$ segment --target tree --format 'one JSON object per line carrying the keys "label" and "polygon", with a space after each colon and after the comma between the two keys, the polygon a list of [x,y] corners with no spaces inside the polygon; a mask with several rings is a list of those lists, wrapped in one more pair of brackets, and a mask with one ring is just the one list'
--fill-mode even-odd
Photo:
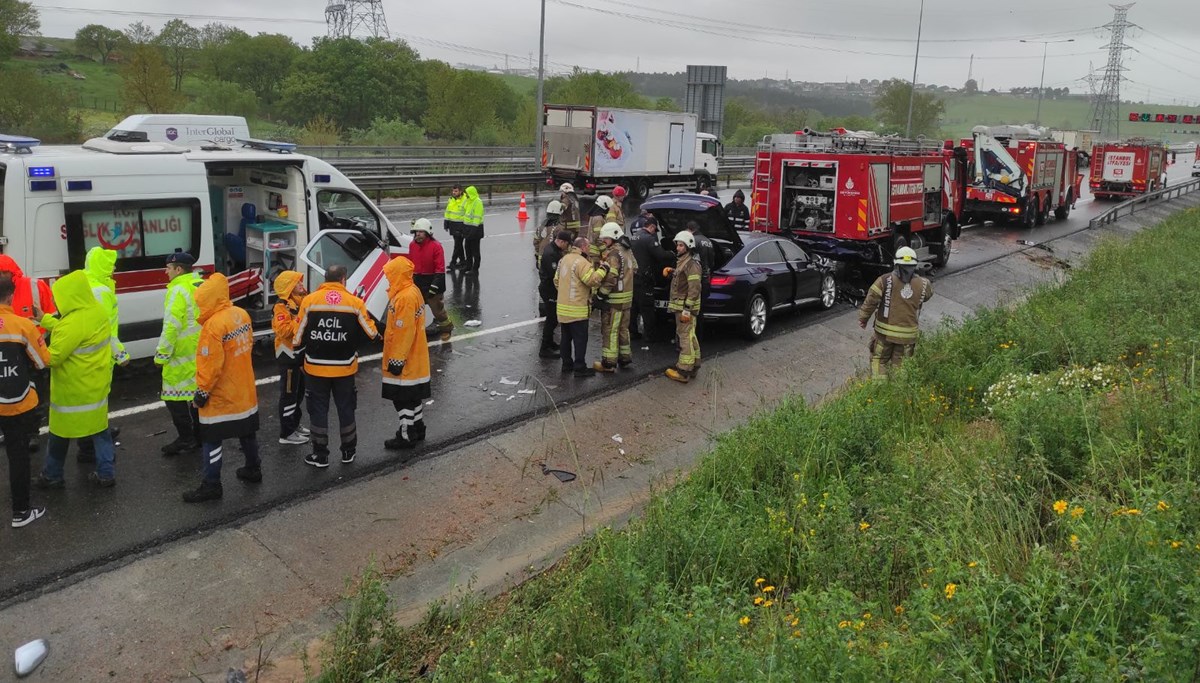
{"label": "tree", "polygon": [[945,111],[945,103],[934,94],[926,92],[913,92],[911,85],[904,80],[892,79],[881,84],[875,103],[875,108],[879,118],[890,130],[901,133],[905,131],[909,113],[911,95],[912,126],[910,131],[914,135],[932,136],[938,131],[941,118]]}
{"label": "tree", "polygon": [[964,86],[964,91],[968,94],[977,94],[979,90],[978,82],[974,79],[968,79]]}
{"label": "tree", "polygon": [[571,76],[550,78],[545,81],[545,100],[549,103],[648,109],[652,107],[648,99],[638,94],[627,77],[621,74],[607,74],[581,71],[577,66]]}
{"label": "tree", "polygon": [[204,82],[200,89],[200,93],[187,108],[187,112],[200,114],[238,115],[248,118],[253,118],[258,114],[259,106],[259,101],[253,92],[235,83],[224,81],[210,81]]}
{"label": "tree", "polygon": [[0,81],[5,84],[0,90],[0,130],[19,133],[34,137],[48,143],[78,143],[82,136],[82,123],[78,115],[72,112],[72,98],[65,90],[50,80],[41,77],[33,71],[0,68]]}
{"label": "tree", "polygon": [[129,25],[123,33],[126,42],[133,47],[151,44],[155,38],[155,31],[141,21],[137,21]]}
{"label": "tree", "polygon": [[[428,95],[428,107],[423,120],[427,132],[433,137],[450,140],[495,144],[503,134],[502,128],[514,122],[520,109],[518,98],[502,80],[492,75],[475,71],[455,70],[440,61],[425,66]],[[463,106],[463,102],[471,102],[471,106]]]}
{"label": "tree", "polygon": [[272,107],[278,99],[284,83],[297,60],[303,53],[300,47],[289,37],[277,34],[260,34],[252,37],[236,30],[227,34],[223,42],[209,51],[208,67],[218,78],[236,83],[254,92],[265,106]]}
{"label": "tree", "polygon": [[160,51],[149,45],[144,44],[133,48],[127,62],[122,66],[121,73],[123,83],[122,98],[126,110],[132,112],[165,113],[177,108],[179,98],[172,88],[172,72],[164,60]]}
{"label": "tree", "polygon": [[101,64],[107,64],[110,58],[120,45],[124,37],[120,31],[97,24],[89,24],[79,29],[74,37],[75,46],[77,51],[89,54],[93,54],[100,60]]}
{"label": "tree", "polygon": [[226,48],[233,41],[242,38],[250,38],[245,32],[224,24],[214,22],[205,25],[199,31],[199,51],[198,60],[200,70],[210,77],[219,80],[230,80],[228,72]]}
{"label": "tree", "polygon": [[37,9],[30,3],[19,0],[0,0],[0,60],[8,59],[20,46],[20,40],[21,36],[36,35],[40,29],[40,22]]}
{"label": "tree", "polygon": [[194,62],[195,55],[199,48],[200,40],[200,34],[198,30],[180,19],[173,19],[166,23],[158,36],[154,39],[154,43],[162,49],[165,60],[172,72],[174,80],[174,91],[180,92],[184,75]]}
{"label": "tree", "polygon": [[676,112],[680,110],[674,99],[669,97],[660,97],[655,100],[654,105],[654,109],[660,111]]}

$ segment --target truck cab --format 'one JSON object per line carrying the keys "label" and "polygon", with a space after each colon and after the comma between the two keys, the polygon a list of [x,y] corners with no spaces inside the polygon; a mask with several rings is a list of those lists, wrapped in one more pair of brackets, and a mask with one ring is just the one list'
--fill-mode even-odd
{"label": "truck cab", "polygon": [[708,133],[698,132],[696,138],[695,169],[698,171],[702,170],[715,179],[718,172],[718,160],[722,155],[722,145],[716,136]]}

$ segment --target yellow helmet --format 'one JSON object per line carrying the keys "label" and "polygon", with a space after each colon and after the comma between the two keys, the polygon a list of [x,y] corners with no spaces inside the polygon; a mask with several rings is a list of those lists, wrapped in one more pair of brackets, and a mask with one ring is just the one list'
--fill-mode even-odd
{"label": "yellow helmet", "polygon": [[895,265],[916,265],[918,262],[916,252],[908,246],[902,247],[896,251],[894,259]]}

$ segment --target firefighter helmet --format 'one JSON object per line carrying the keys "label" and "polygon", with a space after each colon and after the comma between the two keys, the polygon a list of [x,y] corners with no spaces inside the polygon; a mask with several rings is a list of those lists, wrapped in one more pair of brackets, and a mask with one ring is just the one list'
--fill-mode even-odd
{"label": "firefighter helmet", "polygon": [[610,222],[603,225],[598,236],[601,238],[607,238],[615,241],[619,239],[623,236],[623,231],[620,225],[614,222]]}
{"label": "firefighter helmet", "polygon": [[909,247],[905,246],[898,249],[895,254],[894,261],[895,265],[917,265],[917,256],[915,251]]}
{"label": "firefighter helmet", "polygon": [[613,198],[603,195],[596,198],[595,205],[605,211],[611,210],[613,205]]}
{"label": "firefighter helmet", "polygon": [[560,193],[574,193],[575,191],[574,185],[568,182],[562,184],[560,188]]}
{"label": "firefighter helmet", "polygon": [[683,243],[690,250],[695,249],[695,238],[691,232],[685,230],[677,233],[674,239],[674,243]]}
{"label": "firefighter helmet", "polygon": [[553,200],[548,203],[546,209],[546,213],[552,215],[561,215],[563,211],[563,207],[561,202],[557,200]]}
{"label": "firefighter helmet", "polygon": [[625,187],[621,185],[618,185],[613,188],[612,195],[615,198],[621,198],[627,196],[627,191]]}
{"label": "firefighter helmet", "polygon": [[432,235],[433,233],[432,223],[427,218],[420,218],[412,222],[412,227],[411,232],[415,233],[419,231]]}

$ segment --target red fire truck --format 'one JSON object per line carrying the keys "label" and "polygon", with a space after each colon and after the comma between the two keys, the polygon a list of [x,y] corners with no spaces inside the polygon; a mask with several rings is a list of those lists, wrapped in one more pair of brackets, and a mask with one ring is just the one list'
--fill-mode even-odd
{"label": "red fire truck", "polygon": [[1016,222],[1028,228],[1045,223],[1052,212],[1060,221],[1067,218],[1078,196],[1081,177],[1077,175],[1077,155],[1063,143],[1044,136],[1044,130],[1019,126],[978,126],[973,131],[973,137],[962,141],[963,147],[968,150],[969,162],[965,209],[966,220],[971,223],[987,220],[1000,220]]}
{"label": "red fire truck", "polygon": [[961,228],[962,182],[966,158],[962,150],[946,149],[942,143],[881,137],[868,133],[835,131],[826,135],[806,129],[802,132],[766,136],[757,153],[752,196],[752,230],[786,234],[809,251],[837,261],[890,267],[895,250],[906,245],[916,250],[920,259],[938,266],[945,265]]}
{"label": "red fire truck", "polygon": [[1166,147],[1160,142],[1144,139],[1132,139],[1122,143],[1099,143],[1094,146],[1090,180],[1091,191],[1097,199],[1109,199],[1119,197],[1134,197],[1160,188],[1163,184],[1167,153]]}

